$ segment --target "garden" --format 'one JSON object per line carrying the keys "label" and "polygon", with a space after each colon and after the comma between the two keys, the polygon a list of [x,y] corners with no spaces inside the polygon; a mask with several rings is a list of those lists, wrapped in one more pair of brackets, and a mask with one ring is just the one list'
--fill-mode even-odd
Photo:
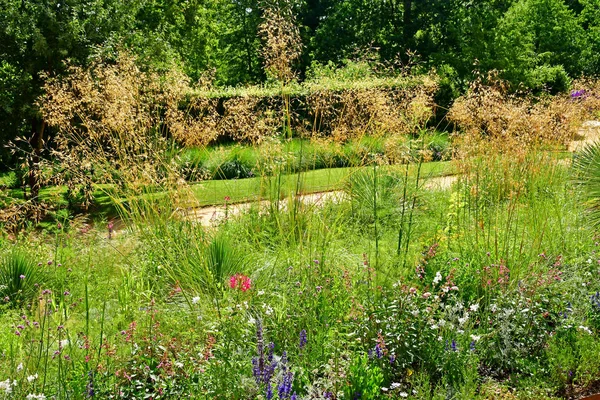
{"label": "garden", "polygon": [[[196,60],[188,53],[189,63],[158,63],[159,43],[104,41],[84,63],[65,58],[61,73],[43,72],[26,111],[15,103],[1,112],[35,112],[31,133],[9,137],[0,185],[0,399],[352,399],[581,399],[600,391],[600,80],[582,66],[580,76],[555,64],[535,64],[561,51],[540,53],[532,64],[484,68],[465,76],[445,63],[432,67],[410,57],[395,65],[368,51],[366,57],[326,63],[316,59],[301,71],[305,30],[291,2],[262,8],[255,34],[260,40],[260,69],[267,78],[251,84],[222,85],[224,73],[244,74],[230,65],[189,70]],[[497,32],[524,29],[527,35],[515,37],[528,45],[527,18],[535,19],[542,0],[515,1],[498,19]],[[594,4],[581,2],[578,19],[592,40]],[[8,82],[9,64],[0,59],[0,88]],[[498,34],[498,46],[518,51],[509,37]],[[0,17],[10,21],[21,10],[15,2]],[[406,0],[402,6],[424,19],[427,13]],[[565,18],[573,14],[564,2],[551,0]],[[410,40],[415,46],[427,34],[414,31]],[[80,18],[104,18],[104,13],[81,13]],[[167,30],[173,47],[183,37]],[[505,53],[504,61],[522,60],[519,55]],[[247,4],[245,18],[251,18],[254,8]],[[323,42],[310,56],[328,49]],[[0,43],[0,56],[9,53]]]}

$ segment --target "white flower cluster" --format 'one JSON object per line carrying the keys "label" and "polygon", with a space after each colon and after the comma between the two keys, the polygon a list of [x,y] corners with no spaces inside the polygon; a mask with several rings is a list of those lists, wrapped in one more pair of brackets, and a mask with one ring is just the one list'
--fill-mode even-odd
{"label": "white flower cluster", "polygon": [[4,393],[9,394],[12,392],[12,388],[14,385],[15,387],[17,382],[15,381],[11,382],[10,379],[5,380],[7,381],[0,381],[0,391],[4,391]]}
{"label": "white flower cluster", "polygon": [[43,394],[29,394],[28,396],[27,394],[26,400],[46,400],[46,396]]}

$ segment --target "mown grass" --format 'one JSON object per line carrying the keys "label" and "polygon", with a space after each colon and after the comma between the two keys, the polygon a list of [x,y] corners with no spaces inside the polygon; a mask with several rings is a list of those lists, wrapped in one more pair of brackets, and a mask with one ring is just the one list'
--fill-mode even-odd
{"label": "mown grass", "polygon": [[[348,167],[346,168],[330,168],[291,174],[283,174],[279,176],[266,178],[262,177],[228,180],[210,180],[198,182],[190,186],[191,192],[195,195],[198,206],[222,205],[225,201],[225,197],[229,198],[228,203],[247,202],[269,197],[269,191],[277,179],[283,197],[287,197],[291,193],[296,191],[296,186],[299,181],[302,183],[298,193],[305,194],[342,189],[346,178],[361,167]],[[90,211],[96,214],[116,216],[115,202],[120,203],[127,199],[115,197],[113,185],[96,185],[94,192],[95,201]],[[63,206],[67,205],[65,198],[66,186],[49,186],[40,190],[39,200]],[[423,164],[423,172],[424,176],[434,177],[454,174],[455,170],[450,162],[432,162]],[[9,199],[23,200],[23,192],[19,189],[11,189],[7,191]],[[143,196],[159,200],[167,194],[147,188],[152,193]],[[416,169],[412,165],[410,169]]]}

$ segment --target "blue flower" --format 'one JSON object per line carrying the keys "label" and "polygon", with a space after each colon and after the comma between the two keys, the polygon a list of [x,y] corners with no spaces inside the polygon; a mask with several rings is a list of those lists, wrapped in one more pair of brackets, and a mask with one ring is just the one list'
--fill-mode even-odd
{"label": "blue flower", "polygon": [[285,373],[281,382],[278,387],[278,394],[280,399],[288,399],[290,396],[292,388],[293,380],[294,377],[292,372],[289,372]]}
{"label": "blue flower", "polygon": [[584,89],[580,89],[582,90],[571,91],[571,93],[570,95],[572,99],[578,99],[585,96],[586,94],[586,90]]}
{"label": "blue flower", "polygon": [[378,359],[381,359],[383,356],[383,352],[379,343],[375,346],[375,353]]}
{"label": "blue flower", "polygon": [[304,329],[302,330],[301,330],[299,338],[299,348],[302,349],[306,346],[307,342],[307,333],[305,329]]}

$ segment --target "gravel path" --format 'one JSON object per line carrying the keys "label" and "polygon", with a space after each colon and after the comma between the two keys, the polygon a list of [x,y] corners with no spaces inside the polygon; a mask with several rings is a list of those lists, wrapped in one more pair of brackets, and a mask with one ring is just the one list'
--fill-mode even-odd
{"label": "gravel path", "polygon": [[[269,207],[270,203],[267,199],[259,202],[252,201],[227,205],[202,207],[184,211],[182,214],[184,217],[197,222],[205,226],[210,226],[223,220],[227,217],[236,216],[248,211],[254,205],[258,204],[259,208],[264,208]],[[339,190],[335,191],[330,191],[298,195],[297,199],[305,205],[314,206],[320,206],[329,201],[338,202],[344,200],[347,196],[344,191]],[[447,190],[457,180],[458,176],[442,176],[427,179],[423,187],[428,190]],[[280,208],[285,209],[291,199],[282,199],[280,202]]]}

